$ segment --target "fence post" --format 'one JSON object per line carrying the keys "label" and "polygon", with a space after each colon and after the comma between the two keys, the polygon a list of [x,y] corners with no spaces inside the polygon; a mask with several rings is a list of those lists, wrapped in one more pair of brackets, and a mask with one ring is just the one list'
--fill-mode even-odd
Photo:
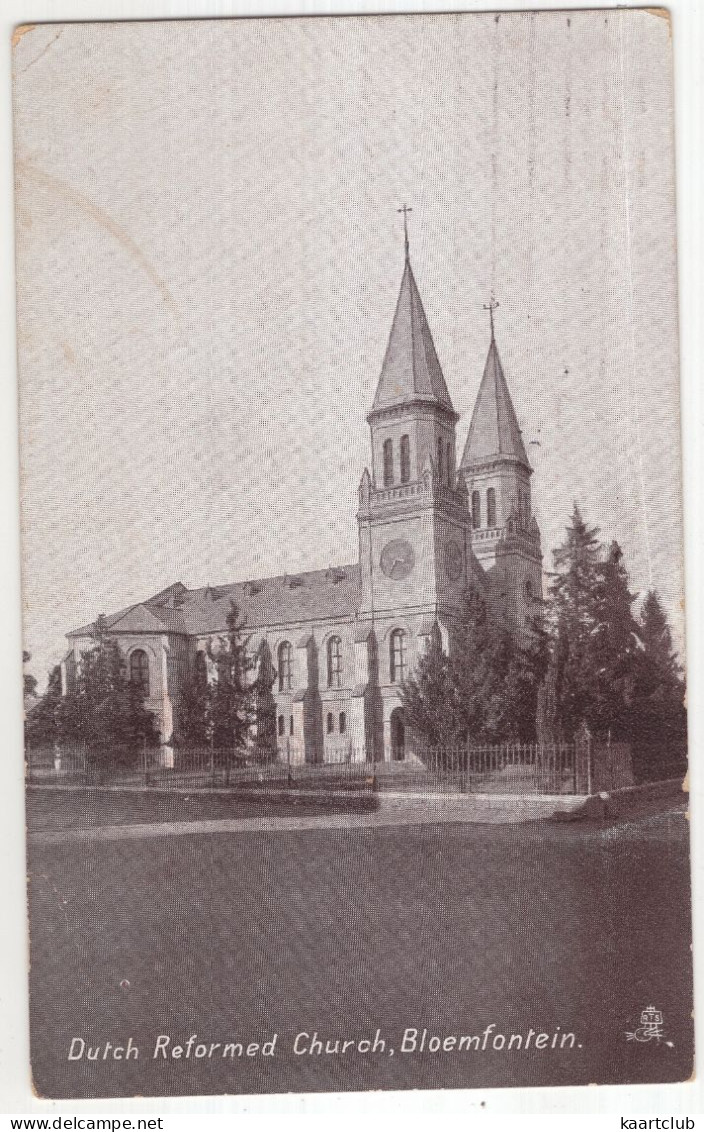
{"label": "fence post", "polygon": [[149,783],[148,760],[147,755],[147,745],[146,736],[142,736],[142,742],[143,746],[142,753],[144,785],[148,787]]}
{"label": "fence post", "polygon": [[215,767],[214,744],[214,736],[211,736],[210,741],[210,771],[211,785],[213,788],[216,784],[215,777]]}
{"label": "fence post", "polygon": [[230,756],[231,752],[229,746],[226,750],[225,782],[225,786],[229,788],[230,780]]}
{"label": "fence post", "polygon": [[287,787],[291,788],[293,785],[291,770],[291,759],[290,738],[287,737],[286,741],[287,763]]}

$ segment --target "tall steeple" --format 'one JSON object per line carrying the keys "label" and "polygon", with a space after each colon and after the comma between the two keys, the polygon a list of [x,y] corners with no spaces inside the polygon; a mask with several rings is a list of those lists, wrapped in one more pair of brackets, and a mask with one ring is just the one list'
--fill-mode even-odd
{"label": "tall steeple", "polygon": [[476,461],[501,456],[518,461],[531,471],[514,408],[503,370],[494,335],[492,314],[491,339],[482,379],[473,412],[460,468],[470,467]]}
{"label": "tall steeple", "polygon": [[455,425],[458,419],[449,394],[411,264],[407,224],[408,207],[404,205],[404,261],[400,289],[373,403],[367,418],[371,431],[372,467],[364,472],[359,492],[360,561],[362,568],[362,615],[383,609],[425,609],[429,616],[442,608],[457,607],[469,572],[476,567],[469,556],[469,514],[465,487],[457,482]]}
{"label": "tall steeple", "polygon": [[372,407],[372,412],[415,401],[436,404],[455,414],[452,405],[411,265],[406,231],[405,242],[405,259],[401,285],[386,351]]}
{"label": "tall steeple", "polygon": [[469,497],[472,520],[472,549],[489,578],[495,601],[509,619],[523,624],[542,594],[540,534],[532,511],[530,481],[532,472],[499,354],[495,337],[494,311],[498,306],[493,297],[487,307],[490,317],[490,344],[459,469]]}

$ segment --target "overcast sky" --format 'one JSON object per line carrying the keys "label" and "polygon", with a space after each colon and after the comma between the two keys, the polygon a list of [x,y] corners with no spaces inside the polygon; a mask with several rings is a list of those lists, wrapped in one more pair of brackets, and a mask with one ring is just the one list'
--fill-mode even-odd
{"label": "overcast sky", "polygon": [[548,569],[575,499],[606,540],[620,540],[635,590],[659,589],[682,646],[681,523],[671,64],[668,23],[653,13],[623,10],[562,13],[111,24],[44,25],[24,34],[15,49],[18,275],[25,640],[39,676],[65,652],[64,632],[180,581],[191,587],[357,560],[356,487],[369,456],[367,422],[400,283],[404,248],[398,206],[409,202],[412,262],[459,423],[461,452],[488,345],[487,299],[494,288],[499,349],[533,467],[533,498]]}

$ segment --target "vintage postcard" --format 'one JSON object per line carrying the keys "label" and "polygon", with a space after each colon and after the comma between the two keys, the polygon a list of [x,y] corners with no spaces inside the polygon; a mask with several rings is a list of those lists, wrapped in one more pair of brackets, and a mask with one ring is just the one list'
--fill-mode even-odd
{"label": "vintage postcard", "polygon": [[32,1079],[40,1097],[82,1098],[685,1081],[694,1072],[686,726],[671,40],[662,10],[591,11],[31,25],[13,37]]}

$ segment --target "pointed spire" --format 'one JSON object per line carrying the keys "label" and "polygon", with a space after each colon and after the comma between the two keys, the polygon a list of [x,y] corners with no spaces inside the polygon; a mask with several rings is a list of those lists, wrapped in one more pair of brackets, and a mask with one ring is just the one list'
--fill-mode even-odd
{"label": "pointed spire", "polygon": [[521,463],[530,470],[530,466],[513,405],[502,367],[494,335],[493,310],[499,305],[493,300],[486,308],[490,313],[491,339],[483,375],[472,416],[469,431],[460,466],[466,468],[497,456],[505,456]]}
{"label": "pointed spire", "polygon": [[407,223],[407,212],[412,211],[404,205],[404,237],[405,262],[400,290],[389,339],[371,411],[416,401],[435,403],[455,415],[410,262]]}

